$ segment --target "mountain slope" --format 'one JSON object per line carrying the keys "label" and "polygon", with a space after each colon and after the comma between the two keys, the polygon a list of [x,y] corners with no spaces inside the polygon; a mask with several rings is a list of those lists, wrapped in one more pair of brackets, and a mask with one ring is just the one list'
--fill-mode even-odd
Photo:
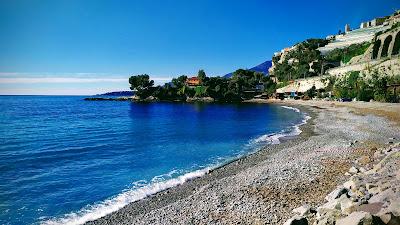
{"label": "mountain slope", "polygon": [[[272,62],[273,61],[270,60],[266,61],[250,69],[249,70],[257,72],[260,72],[265,74],[268,75],[268,69],[272,66]],[[224,77],[228,78],[232,77],[233,73],[233,72],[230,73],[225,75]]]}

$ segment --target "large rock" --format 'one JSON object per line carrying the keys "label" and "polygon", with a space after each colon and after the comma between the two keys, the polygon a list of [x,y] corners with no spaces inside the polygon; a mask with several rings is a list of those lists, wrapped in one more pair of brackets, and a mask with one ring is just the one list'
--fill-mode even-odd
{"label": "large rock", "polygon": [[358,206],[354,208],[355,211],[359,211],[366,212],[372,214],[376,214],[381,211],[383,204],[384,203],[378,202],[375,203],[365,204]]}
{"label": "large rock", "polygon": [[400,217],[396,216],[389,212],[387,213],[383,213],[378,215],[382,222],[387,225],[399,225],[400,223]]}
{"label": "large rock", "polygon": [[389,211],[395,215],[395,216],[400,217],[400,199],[392,199],[392,201],[389,207],[388,206],[388,211]]}
{"label": "large rock", "polygon": [[348,216],[344,218],[337,220],[336,225],[373,225],[373,220],[372,215],[366,212],[353,212]]}
{"label": "large rock", "polygon": [[303,217],[302,217],[297,216],[293,217],[284,223],[284,225],[308,225],[308,221],[307,219]]}
{"label": "large rock", "polygon": [[369,199],[369,203],[386,202],[390,201],[390,199],[395,199],[396,197],[395,193],[392,189],[388,189],[378,194],[373,196]]}
{"label": "large rock", "polygon": [[358,189],[361,183],[361,179],[358,177],[353,176],[352,178],[351,176],[351,179],[343,184],[344,187],[349,190],[354,190]]}
{"label": "large rock", "polygon": [[316,221],[317,219],[316,224],[319,225],[335,225],[337,218],[341,217],[342,215],[340,210],[334,209],[319,209],[317,214]]}
{"label": "large rock", "polygon": [[331,201],[340,197],[342,196],[340,195],[346,194],[348,191],[349,190],[343,187],[344,186],[340,186],[337,188],[325,197],[325,200],[330,201]]}
{"label": "large rock", "polygon": [[[341,197],[339,203],[340,203],[340,207],[342,212],[343,213],[347,215],[351,213],[353,211],[354,207],[355,207],[359,204],[355,202],[346,197]],[[345,196],[344,194],[343,196]]]}
{"label": "large rock", "polygon": [[310,213],[311,207],[308,205],[303,205],[303,206],[293,209],[292,211],[297,214],[301,216],[304,216]]}

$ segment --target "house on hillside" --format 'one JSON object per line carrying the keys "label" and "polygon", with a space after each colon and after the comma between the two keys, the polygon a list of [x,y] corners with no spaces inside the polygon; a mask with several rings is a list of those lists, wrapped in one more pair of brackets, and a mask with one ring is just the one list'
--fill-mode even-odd
{"label": "house on hillside", "polygon": [[199,86],[201,83],[200,79],[196,77],[190,77],[192,78],[187,78],[186,83],[186,85],[191,86]]}

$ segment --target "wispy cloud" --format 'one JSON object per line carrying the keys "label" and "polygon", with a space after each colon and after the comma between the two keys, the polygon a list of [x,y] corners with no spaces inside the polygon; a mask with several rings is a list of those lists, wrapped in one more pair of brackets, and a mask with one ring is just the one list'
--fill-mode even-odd
{"label": "wispy cloud", "polygon": [[28,77],[16,78],[1,78],[0,76],[0,83],[52,83],[87,83],[108,82],[128,82],[128,78],[70,78],[62,77],[42,78],[32,78]]}
{"label": "wispy cloud", "polygon": [[[0,94],[88,94],[106,92],[114,90],[117,91],[129,89],[128,79],[129,75],[110,74],[88,73],[18,73],[0,72]],[[150,78],[154,80],[156,85],[162,84],[171,80],[171,77],[155,76]],[[55,84],[58,88],[53,88]],[[22,85],[25,89],[20,89]]]}
{"label": "wispy cloud", "polygon": [[[91,82],[126,82],[131,75],[112,74],[102,73],[30,73],[8,72],[0,72],[0,82],[4,81],[9,83],[15,81],[16,82],[39,83],[60,83],[66,82],[71,83],[80,82],[84,83]],[[172,77],[166,76],[152,76],[151,79],[155,81],[168,81],[172,79]]]}

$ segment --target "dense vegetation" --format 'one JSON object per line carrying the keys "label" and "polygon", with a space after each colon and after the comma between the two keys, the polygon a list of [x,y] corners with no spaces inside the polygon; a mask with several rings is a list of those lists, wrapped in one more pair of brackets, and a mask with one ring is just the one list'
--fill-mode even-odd
{"label": "dense vegetation", "polygon": [[286,81],[301,78],[311,77],[320,74],[322,66],[322,57],[320,53],[317,48],[325,46],[330,41],[323,39],[309,39],[296,45],[295,45],[294,49],[290,51],[282,58],[282,56],[277,56],[273,57],[273,61],[275,66],[274,74],[278,79],[280,81]]}
{"label": "dense vegetation", "polygon": [[391,85],[396,84],[400,84],[400,75],[390,77],[386,76],[380,76],[376,73],[373,73],[371,77],[367,78],[363,76],[361,76],[359,72],[351,72],[346,75],[340,78],[331,77],[330,80],[331,85],[326,88],[326,91],[332,91],[335,98],[342,99],[344,98],[349,99],[356,99],[359,101],[368,101],[372,100],[382,102],[399,102],[398,96],[396,99],[396,95],[398,95],[399,89],[396,94],[391,86]]}
{"label": "dense vegetation", "polygon": [[353,44],[343,49],[337,48],[328,53],[325,57],[326,62],[339,62],[348,63],[353,57],[358,56],[364,54],[366,50],[370,47],[371,43],[367,42],[365,43],[357,44]]}
{"label": "dense vegetation", "polygon": [[205,72],[202,70],[199,71],[197,76],[201,82],[201,84],[197,86],[193,87],[186,85],[187,76],[183,75],[173,79],[170,83],[167,83],[162,86],[158,86],[154,87],[154,83],[147,74],[134,76],[130,77],[129,81],[131,88],[140,99],[145,99],[151,96],[160,100],[179,101],[184,101],[188,98],[195,98],[210,97],[219,102],[239,102],[245,99],[253,98],[256,94],[265,93],[272,95],[276,89],[276,84],[267,76],[261,73],[240,69],[235,71],[232,78],[216,77],[207,77]]}

